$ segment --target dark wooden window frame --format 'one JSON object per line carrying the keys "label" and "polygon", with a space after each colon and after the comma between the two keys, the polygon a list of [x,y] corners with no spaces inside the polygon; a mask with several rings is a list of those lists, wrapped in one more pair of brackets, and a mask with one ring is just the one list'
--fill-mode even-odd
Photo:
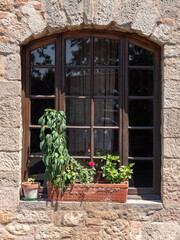
{"label": "dark wooden window frame", "polygon": [[[31,99],[55,99],[55,108],[58,110],[65,110],[65,99],[69,96],[65,96],[64,83],[64,78],[65,64],[64,66],[65,52],[64,39],[87,37],[93,38],[94,37],[100,37],[119,40],[120,41],[119,48],[119,54],[120,64],[114,68],[119,68],[119,87],[120,96],[119,99],[120,102],[119,107],[119,127],[114,127],[114,129],[119,129],[119,148],[121,163],[127,165],[129,160],[153,160],[153,188],[129,188],[129,194],[142,194],[151,193],[160,194],[160,163],[161,153],[160,134],[161,114],[160,116],[161,102],[160,67],[160,47],[154,43],[151,42],[146,39],[135,34],[114,32],[112,31],[108,32],[100,31],[83,31],[79,32],[72,32],[62,33],[36,40],[23,47],[22,52],[22,104],[23,126],[23,138],[22,161],[22,180],[27,179],[31,160],[34,156],[30,153],[30,129],[39,129],[40,126],[30,124],[30,111]],[[128,158],[128,131],[129,127],[128,118],[128,70],[133,67],[128,65],[128,44],[131,43],[151,51],[154,53],[154,67],[146,67],[139,66],[138,69],[154,69],[154,95],[152,98],[154,102],[153,116],[154,120],[153,135],[153,158]],[[55,64],[56,69],[55,74],[55,94],[47,96],[39,95],[30,95],[30,51],[34,50],[45,45],[52,44],[53,42],[56,45]],[[91,154],[90,159],[93,159],[93,131],[96,127],[94,126],[94,112],[92,107],[91,109]],[[90,97],[92,106],[93,106],[95,98],[101,98],[99,97]],[[101,129],[113,129],[113,127],[104,126]],[[93,73],[94,68],[92,61],[90,68]],[[91,44],[91,54],[93,54],[93,44]],[[80,129],[82,127],[76,126],[72,128]],[[147,127],[139,127],[139,129],[147,129]],[[134,96],[134,98],[141,98],[141,96]],[[41,158],[40,154],[39,156],[35,156],[37,158]],[[90,84],[94,84],[92,80]],[[90,89],[94,89],[92,85]],[[78,98],[76,95],[74,98]],[[103,97],[107,99],[109,97]],[[82,158],[81,156],[76,158]],[[88,98],[84,96],[83,98]],[[99,157],[94,157],[96,159]]]}

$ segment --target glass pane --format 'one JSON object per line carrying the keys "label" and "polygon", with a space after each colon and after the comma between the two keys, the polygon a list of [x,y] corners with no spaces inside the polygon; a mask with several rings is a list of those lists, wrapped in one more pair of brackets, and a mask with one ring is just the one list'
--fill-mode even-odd
{"label": "glass pane", "polygon": [[133,44],[129,44],[129,65],[134,66],[153,66],[153,52],[150,51],[141,47],[137,46]]}
{"label": "glass pane", "polygon": [[129,126],[153,126],[153,101],[151,100],[129,100]]}
{"label": "glass pane", "polygon": [[119,141],[119,135],[118,130],[106,129],[95,129],[94,132],[94,155],[96,156],[100,156],[108,153],[114,155],[118,155]]}
{"label": "glass pane", "polygon": [[66,111],[67,121],[67,125],[76,126],[90,126],[90,118],[91,114],[90,107],[90,99],[67,99],[66,102]]}
{"label": "glass pane", "polygon": [[55,63],[55,44],[49,44],[51,45],[47,45],[39,48],[33,51],[31,51],[31,65],[54,65]]}
{"label": "glass pane", "polygon": [[119,101],[116,99],[95,99],[94,102],[94,124],[97,126],[119,126]]}
{"label": "glass pane", "polygon": [[86,70],[80,69],[82,70],[66,70],[65,81],[66,96],[67,95],[75,95],[86,96],[90,95],[90,70]]}
{"label": "glass pane", "polygon": [[67,145],[70,155],[75,156],[90,156],[90,150],[91,146],[90,141],[90,130],[88,129],[67,129],[66,131],[67,141]]}
{"label": "glass pane", "polygon": [[41,153],[40,146],[40,140],[39,136],[40,132],[40,129],[31,129],[31,147],[30,152],[33,153],[39,153],[39,154]]}
{"label": "glass pane", "polygon": [[55,70],[52,68],[32,68],[31,71],[31,94],[34,95],[50,95],[54,94],[54,88],[55,80],[54,82],[55,76]]}
{"label": "glass pane", "polygon": [[153,70],[132,69],[131,69],[129,71],[129,95],[132,96],[153,96]]}
{"label": "glass pane", "polygon": [[52,99],[42,99],[44,100],[36,99],[32,99],[31,102],[31,124],[38,124],[38,121],[40,117],[44,114],[44,110],[47,108],[54,108],[54,100]]}
{"label": "glass pane", "polygon": [[119,64],[119,48],[118,50],[119,41],[117,40],[102,38],[95,38],[94,41],[95,52],[94,53],[94,61],[95,65],[106,65],[115,66]]}
{"label": "glass pane", "polygon": [[114,69],[95,69],[94,74],[94,93],[95,95],[110,96],[119,96],[118,87],[118,70]]}
{"label": "glass pane", "polygon": [[135,163],[135,165],[133,167],[134,175],[133,173],[132,179],[129,180],[129,186],[132,187],[152,187],[153,185],[153,181],[152,183],[153,177],[153,162],[151,161],[131,161]]}
{"label": "glass pane", "polygon": [[90,63],[90,38],[76,38],[74,39],[70,39],[66,40],[66,65],[71,66],[80,66],[89,65]]}
{"label": "glass pane", "polygon": [[153,130],[129,130],[129,156],[132,157],[152,157],[153,155]]}
{"label": "glass pane", "polygon": [[45,167],[43,161],[40,159],[31,159],[30,164],[30,177],[33,177],[33,175],[36,175],[36,180],[42,184],[40,185],[44,187],[46,186],[47,178],[45,172]]}

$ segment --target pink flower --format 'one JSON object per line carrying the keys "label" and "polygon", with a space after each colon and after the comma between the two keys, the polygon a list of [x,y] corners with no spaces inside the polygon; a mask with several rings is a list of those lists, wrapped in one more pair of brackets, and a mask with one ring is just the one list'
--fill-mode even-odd
{"label": "pink flower", "polygon": [[96,164],[93,162],[89,162],[89,166],[92,167]]}

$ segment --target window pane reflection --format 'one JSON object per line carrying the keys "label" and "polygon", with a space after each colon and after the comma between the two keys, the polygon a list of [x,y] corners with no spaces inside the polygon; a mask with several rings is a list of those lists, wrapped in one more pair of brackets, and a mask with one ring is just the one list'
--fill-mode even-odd
{"label": "window pane reflection", "polygon": [[89,65],[90,63],[90,39],[88,38],[76,38],[74,39],[70,39],[66,40],[66,65],[71,66],[80,66]]}
{"label": "window pane reflection", "polygon": [[152,157],[153,155],[153,130],[129,130],[129,156],[132,157]]}
{"label": "window pane reflection", "polygon": [[133,44],[129,44],[129,65],[134,66],[153,66],[153,52],[150,51],[141,47],[137,46]]}
{"label": "window pane reflection", "polygon": [[90,95],[90,70],[86,70],[80,69],[82,70],[66,70],[66,76],[65,83],[66,95],[77,95],[86,96]]}
{"label": "window pane reflection", "polygon": [[119,101],[115,99],[98,99],[94,100],[94,124],[97,126],[118,126],[119,124]]}
{"label": "window pane reflection", "polygon": [[47,108],[54,108],[54,100],[52,99],[42,99],[44,100],[36,99],[32,99],[31,102],[31,124],[38,124],[38,121],[40,117],[44,114],[44,110]]}
{"label": "window pane reflection", "polygon": [[32,68],[31,71],[31,94],[34,95],[50,95],[54,94],[54,80],[55,70],[51,68]]}
{"label": "window pane reflection", "polygon": [[37,49],[31,52],[31,65],[54,65],[55,63],[55,45],[53,44],[49,44],[51,45],[47,45]]}
{"label": "window pane reflection", "polygon": [[40,133],[40,129],[31,129],[31,147],[30,152],[32,153],[36,153],[40,154],[41,153],[40,146],[40,139],[39,137]]}
{"label": "window pane reflection", "polygon": [[67,144],[68,150],[70,154],[70,155],[75,156],[90,156],[90,147],[91,149],[90,140],[90,130],[88,129],[67,129],[66,132],[67,140]]}
{"label": "window pane reflection", "polygon": [[131,69],[129,71],[129,95],[132,96],[153,96],[153,70],[132,69]]}
{"label": "window pane reflection", "polygon": [[152,178],[153,180],[153,162],[151,161],[144,161],[138,160],[140,161],[131,161],[135,163],[135,165],[133,167],[133,174],[132,179],[129,180],[129,186],[132,187],[152,187],[153,185]]}
{"label": "window pane reflection", "polygon": [[66,102],[66,111],[67,121],[67,125],[76,126],[89,126],[90,124],[90,100],[88,99],[67,99]]}
{"label": "window pane reflection", "polygon": [[95,38],[94,41],[95,50],[94,53],[94,61],[95,65],[106,65],[115,66],[119,64],[119,49],[118,44],[119,46],[119,41],[117,40],[102,38]]}
{"label": "window pane reflection", "polygon": [[118,130],[106,129],[95,129],[94,132],[94,155],[97,156],[107,154],[118,155],[119,137],[119,135]]}
{"label": "window pane reflection", "polygon": [[94,91],[95,95],[110,96],[119,96],[118,87],[118,70],[114,69],[95,69],[94,74]]}
{"label": "window pane reflection", "polygon": [[129,126],[153,126],[153,101],[151,100],[129,100]]}

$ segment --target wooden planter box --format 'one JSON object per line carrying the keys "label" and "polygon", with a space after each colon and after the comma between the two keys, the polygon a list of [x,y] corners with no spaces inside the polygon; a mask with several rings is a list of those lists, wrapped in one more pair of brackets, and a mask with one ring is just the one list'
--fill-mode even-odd
{"label": "wooden planter box", "polygon": [[63,196],[61,193],[61,189],[59,187],[58,192],[56,189],[52,189],[51,184],[52,183],[47,182],[48,201],[96,201],[115,202],[119,202],[123,203],[127,201],[128,186],[128,182],[124,182],[120,184],[79,184],[69,185],[66,190]]}

